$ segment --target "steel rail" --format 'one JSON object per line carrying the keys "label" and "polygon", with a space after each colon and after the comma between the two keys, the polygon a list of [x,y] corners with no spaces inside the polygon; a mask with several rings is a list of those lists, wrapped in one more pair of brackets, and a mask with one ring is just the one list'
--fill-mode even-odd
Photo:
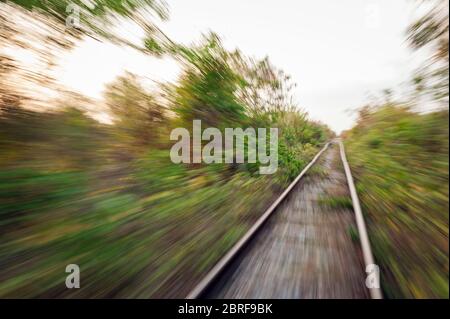
{"label": "steel rail", "polygon": [[[341,139],[338,140],[340,149],[341,160],[343,164],[352,201],[359,235],[361,244],[364,262],[366,267],[365,269],[366,273],[375,264],[367,231],[359,200],[353,178],[351,172],[350,167],[347,160],[344,146]],[[368,288],[372,299],[383,299],[380,286],[375,288]],[[379,273],[378,278],[379,280]]]}
{"label": "steel rail", "polygon": [[224,255],[206,275],[194,288],[187,296],[186,299],[195,299],[200,297],[211,285],[225,269],[229,264],[238,254],[261,228],[263,225],[274,212],[279,205],[286,197],[294,187],[306,173],[312,165],[314,165],[323,152],[327,149],[330,143],[328,142],[315,156],[311,161],[301,172],[295,179],[278,198],[263,214],[256,222],[236,244]]}

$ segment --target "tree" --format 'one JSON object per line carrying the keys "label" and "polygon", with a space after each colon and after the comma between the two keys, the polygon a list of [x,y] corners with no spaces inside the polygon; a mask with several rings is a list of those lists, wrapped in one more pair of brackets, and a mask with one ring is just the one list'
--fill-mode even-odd
{"label": "tree", "polygon": [[190,47],[179,46],[174,54],[182,64],[183,70],[177,84],[167,88],[168,97],[173,109],[182,121],[190,122],[194,119],[202,120],[206,125],[214,127],[232,127],[246,122],[245,106],[238,100],[236,93],[244,84],[242,76],[233,70],[230,64],[231,56],[229,52],[224,49],[217,35],[211,34],[204,38],[202,43],[196,46]]}
{"label": "tree", "polygon": [[165,109],[161,104],[156,101],[155,97],[145,91],[139,82],[137,77],[131,73],[127,73],[126,75],[118,78],[112,83],[108,85],[105,94],[105,98],[107,105],[111,112],[117,125],[125,136],[132,139],[132,141],[140,145],[156,145],[159,140],[158,138],[161,132],[163,122],[165,121]]}
{"label": "tree", "polygon": [[407,31],[408,39],[411,46],[416,50],[427,47],[431,49],[432,55],[428,63],[418,70],[413,80],[417,93],[422,94],[429,95],[434,99],[448,106],[449,85],[449,12],[448,1],[444,0],[432,1],[433,5],[431,9],[421,17],[411,24]]}
{"label": "tree", "polygon": [[[124,17],[132,19],[135,21],[148,32],[154,31],[155,27],[151,22],[150,17],[155,16],[165,20],[168,16],[167,6],[165,2],[160,0],[86,0],[7,0],[29,11],[40,11],[53,18],[60,23],[65,24],[67,20],[75,13],[74,8],[78,10],[80,22],[82,26],[82,30],[92,35],[97,35],[104,36],[118,40],[123,40],[109,32],[106,27],[111,27],[118,17]],[[5,2],[5,0],[0,1]]]}

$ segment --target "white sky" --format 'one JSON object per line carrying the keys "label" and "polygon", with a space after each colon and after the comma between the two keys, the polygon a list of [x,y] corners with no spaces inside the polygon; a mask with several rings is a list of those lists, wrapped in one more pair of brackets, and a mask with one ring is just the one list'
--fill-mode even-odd
{"label": "white sky", "polygon": [[[174,40],[185,43],[189,43],[198,40],[201,34],[212,30],[221,36],[227,48],[232,49],[238,47],[247,55],[262,58],[267,55],[274,65],[291,75],[298,84],[295,94],[301,108],[307,111],[311,118],[324,122],[337,132],[352,127],[354,116],[347,111],[360,106],[366,101],[369,92],[376,93],[386,88],[395,88],[408,79],[410,74],[417,66],[417,58],[406,45],[404,32],[412,17],[412,10],[415,6],[414,2],[406,0],[277,0],[229,0],[225,1],[197,0],[168,0],[170,8],[170,21],[161,24],[161,28]],[[104,84],[111,81],[125,69],[156,81],[172,81],[176,79],[178,67],[171,60],[157,60],[128,49],[88,39],[65,57],[61,64],[64,68],[60,71],[62,83],[80,91],[88,96],[100,99]],[[139,37],[139,30],[131,27],[125,31]]]}

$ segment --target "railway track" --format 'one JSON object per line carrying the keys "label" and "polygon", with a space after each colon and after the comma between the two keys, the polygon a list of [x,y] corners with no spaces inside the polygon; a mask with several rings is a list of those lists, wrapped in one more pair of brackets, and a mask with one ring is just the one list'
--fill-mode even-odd
{"label": "railway track", "polygon": [[[374,298],[381,298],[380,289],[367,289],[365,284],[366,276],[365,270],[367,266],[374,263],[360,206],[342,142],[336,140],[326,144],[281,195],[264,213],[249,230],[207,274],[188,295],[187,299],[198,298]],[[334,207],[323,202],[330,192],[352,197],[353,210],[347,207]],[[349,232],[353,229],[358,231],[360,242],[356,242]],[[316,167],[315,172],[310,171],[312,167]]]}

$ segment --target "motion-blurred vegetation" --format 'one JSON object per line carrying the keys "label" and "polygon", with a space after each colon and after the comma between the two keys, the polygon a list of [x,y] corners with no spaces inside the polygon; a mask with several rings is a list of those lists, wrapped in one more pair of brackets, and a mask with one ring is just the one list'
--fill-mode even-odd
{"label": "motion-blurred vegetation", "polygon": [[[182,72],[177,83],[162,83],[158,90],[148,91],[136,76],[128,74],[117,79],[107,87],[103,106],[113,119],[113,124],[100,124],[89,115],[95,105],[85,97],[68,92],[46,109],[38,111],[28,107],[37,96],[25,96],[19,88],[27,82],[13,82],[9,79],[21,70],[13,57],[1,54],[0,130],[0,297],[184,297],[205,273],[249,227],[282,189],[300,172],[331,134],[326,126],[309,121],[306,114],[297,109],[290,93],[290,78],[272,66],[268,60],[256,61],[238,51],[230,52],[224,49],[218,36],[210,33],[198,44],[186,46],[167,41],[161,44],[147,40],[146,45],[161,48],[160,53],[170,55],[182,64]],[[172,164],[169,155],[171,144],[169,133],[173,127],[192,127],[192,119],[200,119],[206,125],[223,129],[227,127],[279,127],[279,169],[275,175],[257,175],[258,164]],[[13,1],[27,9],[40,9],[61,21],[63,1]],[[16,30],[14,23],[6,19],[6,11],[2,11],[0,22],[7,26],[1,34],[0,47],[21,45],[10,34],[19,35],[25,30]],[[82,289],[65,289],[66,264],[80,265]],[[44,83],[42,74],[33,85],[55,85],[50,76]],[[112,1],[105,1],[114,11],[128,15]],[[103,11],[93,13],[99,20],[103,15]],[[51,58],[41,51],[44,60]],[[152,4],[156,1],[135,1]]]}
{"label": "motion-blurred vegetation", "polygon": [[347,152],[367,221],[369,234],[372,244],[376,261],[381,267],[383,289],[388,297],[428,298],[433,297],[448,297],[448,211],[449,207],[448,198],[449,192],[448,183],[449,165],[448,110],[426,114],[418,114],[405,107],[394,105],[385,105],[371,110],[365,110],[361,113],[358,125],[349,132],[347,138]]}
{"label": "motion-blurred vegetation", "polygon": [[[219,37],[213,33],[206,35],[197,43],[185,45],[174,42],[158,28],[158,21],[169,18],[165,1],[143,0],[98,0],[93,8],[85,4],[95,1],[37,0],[1,0],[0,5],[0,297],[184,297],[206,272],[241,236],[280,192],[304,167],[332,133],[326,126],[311,121],[294,103],[290,77],[273,66],[268,59],[256,60],[237,50],[231,51],[224,48]],[[345,134],[348,155],[366,217],[376,261],[380,265],[383,289],[387,297],[448,297],[448,77],[448,1],[436,1],[437,5],[410,26],[407,37],[413,49],[430,50],[431,56],[412,78],[413,96],[393,98],[392,91],[386,91],[385,100],[361,108],[356,126]],[[166,56],[179,62],[181,72],[177,82],[160,84],[150,91],[137,75],[126,74],[107,85],[102,105],[61,86],[51,71],[60,53],[71,49],[86,36],[139,50],[150,58]],[[258,175],[258,164],[173,164],[170,160],[170,131],[176,127],[191,128],[193,118],[222,130],[226,127],[279,127],[279,169],[275,175]],[[114,28],[127,18],[144,30],[145,38],[140,44],[129,39]],[[71,263],[80,265],[82,289],[65,289],[65,266]],[[65,22],[72,12],[67,10],[69,3],[78,4],[82,10],[80,28],[65,29]],[[25,51],[36,56],[34,68],[26,69],[15,56]],[[324,204],[336,207],[352,207],[347,198],[324,199]],[[436,106],[434,112],[418,112],[424,104]],[[351,227],[347,231],[356,243],[359,239],[357,230]],[[97,121],[99,113],[109,115],[113,122]],[[58,98],[49,99],[49,91],[58,93]]]}
{"label": "motion-blurred vegetation", "polygon": [[[422,17],[412,24],[408,31],[408,38],[413,48],[430,50],[431,56],[420,70],[413,80],[415,91],[412,98],[403,96],[392,98],[392,91],[388,90],[383,102],[373,103],[360,109],[357,125],[345,134],[349,161],[357,182],[357,187],[368,223],[368,229],[376,261],[381,266],[381,279],[382,287],[388,298],[449,298],[449,240],[449,125],[448,102],[448,31],[448,1],[435,1],[435,6]],[[432,112],[418,112],[423,103],[437,105]]]}

